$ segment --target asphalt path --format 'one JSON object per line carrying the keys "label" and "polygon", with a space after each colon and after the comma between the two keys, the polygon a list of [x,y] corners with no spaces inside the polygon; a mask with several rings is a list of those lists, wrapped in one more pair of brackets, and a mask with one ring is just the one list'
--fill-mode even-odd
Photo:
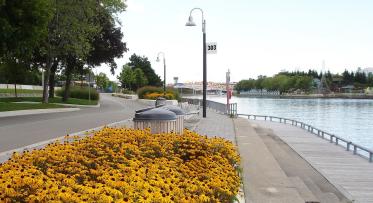
{"label": "asphalt path", "polygon": [[127,119],[134,117],[134,111],[145,107],[145,105],[139,103],[134,100],[127,100],[117,97],[113,97],[109,94],[100,94],[100,108],[84,107],[77,111],[71,112],[53,113],[33,115],[5,117],[0,118],[0,152],[3,152],[43,141],[63,136],[67,134],[81,131]]}

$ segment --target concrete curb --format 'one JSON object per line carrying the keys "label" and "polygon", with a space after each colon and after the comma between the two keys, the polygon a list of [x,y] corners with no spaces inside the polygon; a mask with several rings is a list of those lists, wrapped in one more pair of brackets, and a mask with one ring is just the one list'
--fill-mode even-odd
{"label": "concrete curb", "polygon": [[24,110],[10,111],[0,112],[0,118],[5,117],[19,116],[26,115],[35,115],[39,114],[56,113],[68,112],[77,111],[81,109],[79,108],[55,108],[51,109],[40,109]]}
{"label": "concrete curb", "polygon": [[[94,108],[98,108],[100,107],[100,103],[99,103],[96,105],[81,105],[75,104],[59,103],[48,103],[50,104],[54,104],[63,106],[74,107],[83,107]],[[21,102],[12,102],[15,103],[24,103],[34,104],[38,104],[42,103],[40,102],[25,101]]]}
{"label": "concrete curb", "polygon": [[50,103],[53,104],[60,105],[70,107],[80,107],[85,108],[83,107],[90,108],[98,108],[100,107],[100,103],[99,103],[96,105],[81,105],[73,104],[57,103]]}
{"label": "concrete curb", "polygon": [[[2,163],[6,161],[11,157],[13,153],[21,153],[27,150],[27,151],[31,151],[36,149],[40,149],[48,145],[49,144],[56,142],[61,142],[65,140],[65,136],[61,136],[59,137],[39,142],[29,145],[15,149],[6,151],[4,152],[0,152],[0,163]],[[89,129],[69,134],[70,137],[77,136],[83,137],[88,136],[93,133],[92,132],[100,130],[105,127],[114,127],[120,125],[124,125],[130,121],[132,121],[132,118],[128,119],[112,123],[111,123],[94,128]]]}

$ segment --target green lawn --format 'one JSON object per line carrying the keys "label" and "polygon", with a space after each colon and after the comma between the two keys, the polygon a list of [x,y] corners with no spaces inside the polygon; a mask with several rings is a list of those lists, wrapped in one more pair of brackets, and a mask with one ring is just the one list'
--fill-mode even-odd
{"label": "green lawn", "polygon": [[38,104],[20,103],[2,102],[0,102],[0,112],[9,111],[23,110],[34,109],[41,109],[58,108],[63,108],[65,107],[60,105],[54,104]]}
{"label": "green lawn", "polygon": [[[0,102],[21,102],[26,101],[37,102],[41,102],[42,100],[42,98],[38,97],[19,97],[17,98],[14,97],[10,98],[0,98]],[[69,104],[86,105],[97,105],[98,101],[91,100],[91,101],[83,99],[69,98],[67,102],[65,103]],[[54,97],[56,98],[51,98],[49,99],[49,103],[63,103],[61,97]]]}
{"label": "green lawn", "polygon": [[[17,93],[29,93],[29,94],[33,93],[37,93],[42,94],[42,90],[33,90],[21,89],[17,89]],[[0,89],[0,93],[14,93],[14,89]]]}

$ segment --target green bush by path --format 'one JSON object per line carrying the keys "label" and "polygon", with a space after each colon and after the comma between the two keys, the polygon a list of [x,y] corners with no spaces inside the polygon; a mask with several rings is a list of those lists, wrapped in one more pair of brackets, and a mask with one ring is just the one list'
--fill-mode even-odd
{"label": "green bush by path", "polygon": [[[72,98],[83,99],[88,100],[89,98],[89,89],[87,88],[76,87],[72,87],[70,88],[69,97]],[[99,100],[99,93],[95,90],[97,89],[91,88],[90,91],[90,96],[91,100]],[[64,91],[65,91],[63,87],[61,90],[57,90],[56,93],[57,96],[62,97],[63,97]]]}
{"label": "green bush by path", "polygon": [[[164,92],[162,87],[146,86],[145,87],[139,88],[137,91],[138,97],[141,99],[146,99],[147,97],[147,95],[153,95],[157,94],[162,95],[163,93]],[[166,99],[173,99],[180,100],[180,97],[178,93],[175,89],[171,88],[167,88],[166,91]]]}

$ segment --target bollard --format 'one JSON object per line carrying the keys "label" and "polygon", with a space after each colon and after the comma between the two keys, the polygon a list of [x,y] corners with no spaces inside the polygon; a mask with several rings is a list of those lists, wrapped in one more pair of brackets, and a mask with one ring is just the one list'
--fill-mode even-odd
{"label": "bollard", "polygon": [[350,149],[351,142],[348,142],[347,145],[347,151],[351,150]]}

